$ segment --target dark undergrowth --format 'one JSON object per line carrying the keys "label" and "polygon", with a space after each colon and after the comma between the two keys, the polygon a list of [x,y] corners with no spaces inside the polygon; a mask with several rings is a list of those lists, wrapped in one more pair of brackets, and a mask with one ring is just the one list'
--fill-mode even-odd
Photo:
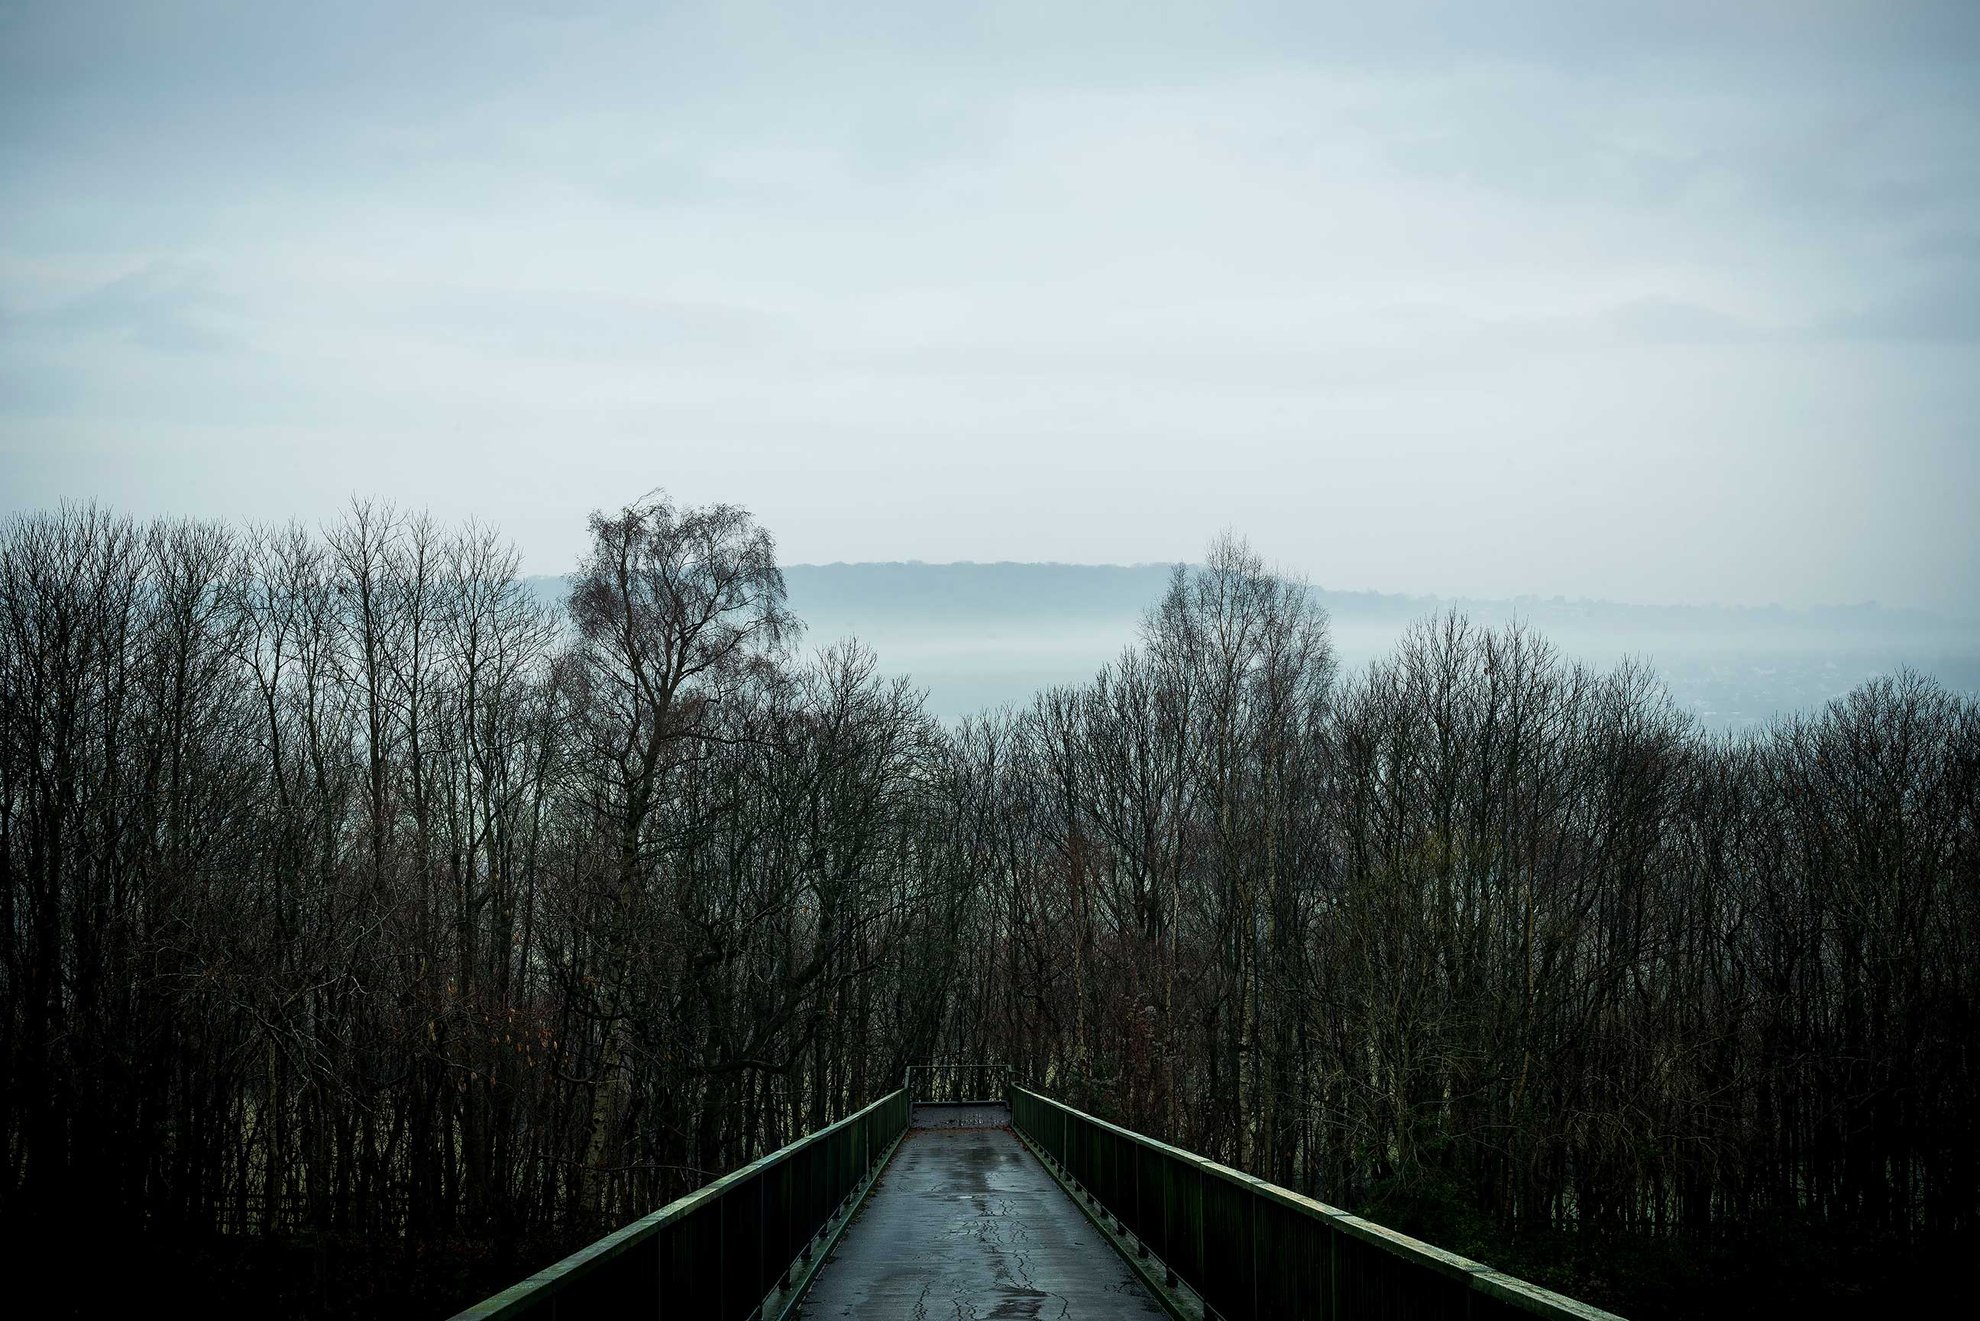
{"label": "dark undergrowth", "polygon": [[1640,1233],[1509,1232],[1445,1188],[1418,1186],[1412,1190],[1382,1189],[1358,1210],[1364,1217],[1569,1296],[1640,1321],[1713,1321],[1782,1312],[1804,1319],[1932,1313],[1946,1297],[1959,1297],[1980,1246],[1980,1235],[1918,1242],[1786,1220],[1710,1237]]}
{"label": "dark undergrowth", "polygon": [[[126,1244],[116,1269],[73,1272],[72,1289],[36,1311],[37,1315],[95,1318],[137,1307],[150,1311],[163,1307],[197,1316],[266,1318],[270,1321],[328,1321],[332,1318],[370,1318],[376,1321],[429,1321],[446,1317],[561,1258],[579,1243],[536,1241],[500,1249],[485,1241],[445,1240],[410,1249],[401,1241],[382,1243],[354,1235],[325,1233],[280,1237],[141,1237]],[[29,1261],[58,1259],[39,1253]]]}
{"label": "dark undergrowth", "polygon": [[[1712,1241],[1638,1234],[1507,1233],[1458,1200],[1420,1187],[1410,1193],[1384,1189],[1360,1210],[1367,1218],[1637,1321],[1712,1321],[1778,1312],[1814,1319],[1930,1313],[1955,1287],[1980,1248],[1979,1239],[1910,1244],[1822,1228],[1778,1224]],[[276,1238],[139,1238],[127,1244],[118,1267],[73,1273],[73,1291],[36,1314],[93,1318],[134,1307],[186,1309],[196,1315],[297,1321],[371,1317],[377,1321],[435,1321],[514,1283],[585,1242],[535,1241],[500,1250],[486,1241],[446,1240],[409,1251],[405,1244],[328,1233]],[[69,1255],[47,1244],[24,1261],[55,1261]]]}

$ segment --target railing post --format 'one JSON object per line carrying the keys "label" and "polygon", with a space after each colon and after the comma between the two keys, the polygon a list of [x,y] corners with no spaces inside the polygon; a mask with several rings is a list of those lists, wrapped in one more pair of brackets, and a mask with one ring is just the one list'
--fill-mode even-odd
{"label": "railing post", "polygon": [[1260,1316],[1261,1274],[1263,1267],[1260,1257],[1259,1227],[1260,1209],[1259,1199],[1254,1196],[1246,1199],[1245,1206],[1247,1211],[1249,1241],[1251,1314],[1254,1318]]}

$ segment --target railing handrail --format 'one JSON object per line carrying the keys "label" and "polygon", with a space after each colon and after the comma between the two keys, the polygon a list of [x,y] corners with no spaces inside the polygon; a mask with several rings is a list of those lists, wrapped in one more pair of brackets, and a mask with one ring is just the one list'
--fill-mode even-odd
{"label": "railing handrail", "polygon": [[996,1071],[1009,1072],[1009,1066],[995,1062],[963,1061],[965,1062],[929,1062],[909,1064],[904,1067],[904,1080],[916,1072],[955,1071]]}
{"label": "railing handrail", "polygon": [[512,1286],[459,1313],[451,1321],[500,1321],[537,1303],[545,1292],[552,1292],[612,1260],[679,1219],[685,1217],[760,1172],[791,1157],[883,1107],[903,1093],[897,1088],[857,1111],[738,1168],[579,1249]]}
{"label": "railing handrail", "polygon": [[[910,1104],[951,1104],[1002,1101],[1012,1072],[1006,1064],[992,1061],[970,1062],[930,1062],[910,1064],[904,1067],[902,1085]],[[921,1091],[939,1091],[943,1080],[956,1084],[965,1077],[975,1079],[970,1085],[981,1093],[958,1099],[952,1096],[948,1101],[922,1100]],[[961,1085],[951,1085],[950,1093],[965,1091]],[[916,1086],[920,1074],[921,1087]]]}
{"label": "railing handrail", "polygon": [[1216,1177],[1241,1186],[1267,1200],[1325,1222],[1408,1261],[1450,1277],[1464,1279],[1472,1287],[1537,1314],[1586,1321],[1625,1321],[1615,1314],[1578,1301],[1327,1204],[1194,1153],[1082,1111],[1052,1097],[1014,1083],[1010,1089],[1141,1146],[1156,1150]]}

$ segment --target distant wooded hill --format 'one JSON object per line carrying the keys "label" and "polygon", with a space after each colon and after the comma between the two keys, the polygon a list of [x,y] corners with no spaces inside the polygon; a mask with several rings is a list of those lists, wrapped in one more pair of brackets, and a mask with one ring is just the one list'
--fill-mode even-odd
{"label": "distant wooded hill", "polygon": [[[1780,713],[1812,709],[1868,677],[1909,665],[1960,691],[1980,691],[1980,622],[1870,604],[1795,609],[1778,606],[1648,605],[1558,598],[1474,599],[1332,590],[1316,586],[1313,594],[1330,612],[1344,669],[1355,669],[1387,651],[1410,624],[1450,608],[1495,626],[1518,618],[1553,641],[1566,655],[1606,665],[1625,655],[1649,658],[1664,675],[1679,702],[1714,727],[1744,728]],[[1142,613],[1161,599],[1173,568],[1166,564],[927,563],[922,562],[797,564],[784,568],[792,609],[808,626],[805,645],[813,648],[853,635],[874,648],[885,671],[910,675],[929,690],[931,708],[947,719],[1030,698],[1040,687],[1084,680],[1134,638]],[[561,593],[561,579],[537,580],[545,596]]]}

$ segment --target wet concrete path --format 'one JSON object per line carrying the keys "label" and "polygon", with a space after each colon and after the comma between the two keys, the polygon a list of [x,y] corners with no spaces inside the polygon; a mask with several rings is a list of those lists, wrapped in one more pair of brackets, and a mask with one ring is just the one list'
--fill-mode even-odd
{"label": "wet concrete path", "polygon": [[809,1321],[863,1317],[877,1321],[988,1321],[1007,1318],[1076,1321],[1160,1317],[1164,1315],[1123,1260],[1007,1128],[913,1128],[811,1287],[799,1315]]}

